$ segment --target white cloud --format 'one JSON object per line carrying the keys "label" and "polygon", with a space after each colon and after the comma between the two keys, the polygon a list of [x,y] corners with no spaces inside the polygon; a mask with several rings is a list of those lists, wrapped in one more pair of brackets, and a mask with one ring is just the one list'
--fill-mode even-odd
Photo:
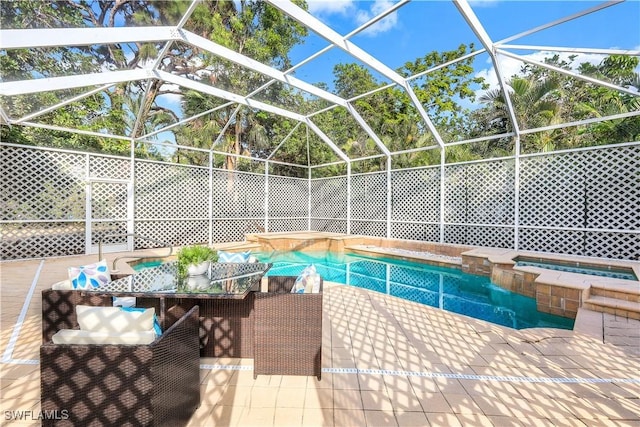
{"label": "white cloud", "polygon": [[[390,8],[396,2],[391,0],[357,1],[355,0],[307,0],[309,13],[317,17],[321,16],[338,15],[352,18],[357,25],[362,25]],[[397,10],[381,20],[377,22],[361,32],[360,34],[372,37],[395,28],[398,23],[398,19]],[[366,8],[358,8],[364,6]]]}
{"label": "white cloud", "polygon": [[354,0],[308,0],[307,3],[309,12],[313,15],[327,15],[336,14],[345,15],[354,8]]}
{"label": "white cloud", "polygon": [[[519,60],[504,56],[498,55],[498,62],[504,78],[507,82],[513,75],[522,75],[521,68],[525,63]],[[588,54],[563,52],[558,53],[560,60],[564,60],[569,61],[569,56],[576,55],[572,63],[574,67],[586,62],[596,65],[600,63],[606,56],[601,54]],[[489,84],[489,91],[498,88],[498,79],[493,67],[478,71],[475,76],[484,78],[485,82]],[[522,57],[542,63],[544,59],[553,56],[557,52],[541,51],[526,55],[521,55]],[[485,91],[478,91],[475,95],[478,97],[485,93]],[[491,65],[491,60],[487,58],[487,62]]]}
{"label": "white cloud", "polygon": [[[362,25],[385,11],[393,6],[394,2],[390,0],[375,0],[372,4],[369,10],[359,10],[356,15],[356,21],[358,25]],[[398,22],[398,18],[397,11],[395,11],[381,20],[372,25],[359,34],[361,34],[373,37],[377,35],[388,31],[394,28]]]}

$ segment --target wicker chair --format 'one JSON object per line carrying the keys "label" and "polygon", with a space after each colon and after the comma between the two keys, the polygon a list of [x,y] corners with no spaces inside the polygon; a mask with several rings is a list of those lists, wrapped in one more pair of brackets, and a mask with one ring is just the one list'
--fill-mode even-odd
{"label": "wicker chair", "polygon": [[279,276],[270,276],[268,280],[268,292],[257,292],[255,296],[254,314],[255,318],[254,331],[254,378],[261,374],[270,375],[310,375],[321,379],[322,341],[322,282],[320,288],[320,293],[295,294],[290,292],[297,277]]}
{"label": "wicker chair", "polygon": [[[41,409],[43,414],[54,414],[56,419],[44,419],[42,425],[113,426],[178,426],[186,424],[200,403],[199,374],[198,306],[194,307],[181,317],[168,316],[170,326],[153,343],[146,345],[58,345],[50,342],[54,323],[67,328],[77,328],[74,310],[51,309],[51,300],[66,304],[65,298],[59,299],[61,295],[72,298],[71,294],[59,294],[60,291],[46,291],[48,299],[43,298],[43,309],[46,301],[48,311],[43,319],[43,334],[46,338],[40,349],[41,383]],[[108,305],[99,299],[95,305]],[[61,317],[63,312],[68,313],[66,318]],[[173,324],[171,319],[178,319]]]}

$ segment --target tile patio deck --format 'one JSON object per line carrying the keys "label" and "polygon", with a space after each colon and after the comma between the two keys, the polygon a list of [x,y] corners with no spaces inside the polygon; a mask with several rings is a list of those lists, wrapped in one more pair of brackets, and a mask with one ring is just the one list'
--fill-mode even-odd
{"label": "tile patio deck", "polygon": [[[189,426],[315,426],[451,426],[586,425],[623,426],[640,425],[640,322],[581,310],[575,331],[537,329],[517,331],[357,288],[330,284],[325,289],[323,374],[321,382],[312,377],[260,376],[254,381],[251,359],[201,359],[201,404]],[[41,340],[40,291],[66,276],[66,267],[94,261],[96,256],[1,262],[1,326],[0,349],[3,353],[0,394],[3,425],[39,425],[39,421],[31,419],[39,412],[39,378],[38,351]],[[29,419],[20,421],[9,419],[18,414],[28,415]],[[602,330],[594,335],[593,326]]]}

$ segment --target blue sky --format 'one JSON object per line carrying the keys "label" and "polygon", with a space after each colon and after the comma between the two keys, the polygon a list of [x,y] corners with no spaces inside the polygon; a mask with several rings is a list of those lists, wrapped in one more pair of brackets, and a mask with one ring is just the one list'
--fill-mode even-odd
{"label": "blue sky", "polygon": [[[442,51],[456,49],[461,43],[481,45],[452,2],[440,0],[414,0],[366,31],[355,36],[350,40],[394,69],[433,50]],[[640,0],[629,0],[625,2],[511,42],[513,44],[598,48],[640,49]],[[490,37],[496,41],[600,5],[595,1],[515,1],[482,0],[469,2]],[[385,0],[355,1],[351,0],[308,0],[310,12],[319,19],[342,35],[347,34],[372,17],[390,7],[395,1]],[[334,64],[341,62],[358,62],[336,48],[296,71],[296,76],[313,83],[322,81],[332,86]],[[294,64],[325,47],[329,43],[312,33],[305,44],[294,49],[291,55]],[[477,58],[474,66],[480,75],[489,75],[491,67],[488,56],[484,55]],[[515,73],[520,66],[514,61],[506,61],[505,66],[509,75]],[[580,54],[583,61],[598,62],[603,56],[592,54]],[[530,51],[519,51],[524,55],[529,55],[540,60],[546,55]]]}

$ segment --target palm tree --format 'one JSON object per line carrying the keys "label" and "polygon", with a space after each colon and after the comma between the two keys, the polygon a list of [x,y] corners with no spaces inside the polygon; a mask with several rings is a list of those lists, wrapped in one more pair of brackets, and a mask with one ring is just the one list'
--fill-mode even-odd
{"label": "palm tree", "polygon": [[[559,101],[560,84],[558,79],[554,77],[533,78],[533,76],[523,77],[514,76],[508,83],[510,90],[509,94],[520,129],[532,129],[560,123],[562,119],[562,105]],[[479,98],[480,102],[487,104],[489,108],[482,116],[488,121],[486,125],[505,133],[513,130],[505,98],[501,89],[495,89],[487,92]],[[532,134],[525,139],[527,148],[539,151],[551,151],[555,146],[555,132],[550,131]]]}

